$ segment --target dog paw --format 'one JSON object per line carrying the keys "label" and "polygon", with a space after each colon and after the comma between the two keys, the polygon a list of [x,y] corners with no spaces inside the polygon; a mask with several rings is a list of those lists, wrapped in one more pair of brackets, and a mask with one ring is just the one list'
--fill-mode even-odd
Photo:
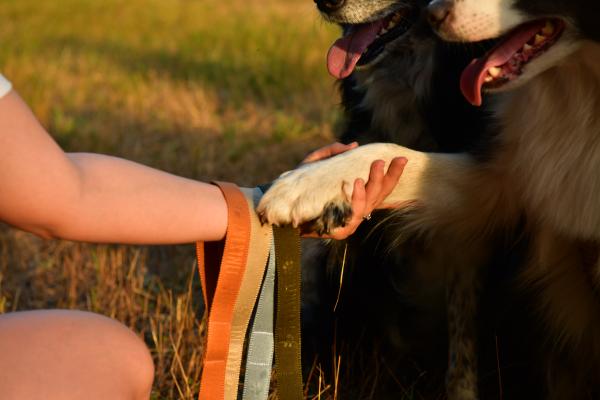
{"label": "dog paw", "polygon": [[313,220],[303,224],[303,231],[314,232],[320,235],[330,234],[336,228],[346,226],[347,222],[352,216],[353,210],[348,202],[340,202],[338,203],[328,203],[319,217]]}
{"label": "dog paw", "polygon": [[331,233],[334,228],[345,226],[352,213],[351,202],[354,183],[356,179],[361,178],[366,182],[369,176],[371,164],[375,159],[383,159],[387,166],[396,155],[405,155],[398,152],[401,147],[391,144],[380,143],[362,146],[358,148],[325,160],[305,165],[295,170],[287,172],[274,182],[270,189],[266,192],[258,206],[257,211],[263,223],[278,225],[287,225],[291,224],[297,227],[301,225],[311,231],[323,234]]}
{"label": "dog paw", "polygon": [[263,197],[257,209],[262,222],[281,226],[290,224],[296,227],[302,225],[309,230],[322,234],[329,233],[337,227],[345,226],[346,222],[352,214],[351,199],[354,179],[362,174],[344,174],[336,173],[345,163],[344,159],[335,158],[303,166],[296,170],[288,172],[277,179]]}

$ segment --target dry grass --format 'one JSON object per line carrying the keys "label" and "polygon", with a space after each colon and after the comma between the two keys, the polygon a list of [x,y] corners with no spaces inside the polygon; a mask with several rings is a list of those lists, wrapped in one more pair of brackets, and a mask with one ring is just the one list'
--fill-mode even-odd
{"label": "dry grass", "polygon": [[[43,2],[31,0],[6,0],[0,3],[0,66],[37,115],[66,150],[101,152],[121,156],[196,179],[226,179],[247,186],[266,181],[296,164],[308,151],[331,141],[338,99],[324,66],[325,51],[335,34],[319,20],[310,0],[197,0],[87,0],[59,0]],[[91,310],[118,319],[138,332],[151,348],[157,369],[153,399],[193,398],[197,392],[204,327],[192,246],[160,247],[99,246],[64,242],[47,242],[0,225],[0,312],[58,307]]]}

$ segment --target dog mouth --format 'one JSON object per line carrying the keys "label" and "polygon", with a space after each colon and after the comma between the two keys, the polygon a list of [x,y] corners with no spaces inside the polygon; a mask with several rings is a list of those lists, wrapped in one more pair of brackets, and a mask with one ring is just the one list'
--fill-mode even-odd
{"label": "dog mouth", "polygon": [[479,107],[482,103],[482,92],[499,89],[520,77],[529,63],[541,56],[557,43],[566,27],[565,21],[557,19],[545,19],[531,22],[521,25],[499,39],[498,43],[482,57],[472,61],[470,65],[463,71],[460,84],[463,95],[471,104]]}
{"label": "dog mouth", "polygon": [[412,25],[412,10],[408,8],[402,8],[378,20],[362,24],[344,25],[344,34],[341,38],[337,39],[330,49],[327,56],[327,65],[329,73],[335,78],[343,79],[350,75],[356,68],[363,67],[373,63],[384,53],[386,45],[405,34]]}

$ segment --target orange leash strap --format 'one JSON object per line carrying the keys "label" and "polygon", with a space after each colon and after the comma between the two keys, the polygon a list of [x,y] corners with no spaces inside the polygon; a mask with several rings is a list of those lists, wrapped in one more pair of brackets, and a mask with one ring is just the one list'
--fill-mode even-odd
{"label": "orange leash strap", "polygon": [[[199,396],[199,400],[217,400],[224,399],[226,367],[229,350],[234,309],[242,282],[248,257],[250,237],[250,215],[246,198],[235,184],[220,182],[215,182],[223,193],[228,206],[228,227],[226,236],[223,244],[197,244],[199,270],[202,282],[205,304],[209,312],[207,341]],[[218,262],[221,254],[222,258],[220,268]]]}

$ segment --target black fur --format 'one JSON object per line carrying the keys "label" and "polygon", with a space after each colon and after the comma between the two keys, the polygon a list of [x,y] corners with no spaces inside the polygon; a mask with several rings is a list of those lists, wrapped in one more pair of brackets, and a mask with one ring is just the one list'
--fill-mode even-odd
{"label": "black fur", "polygon": [[[385,212],[377,212],[371,221],[364,222],[355,235],[345,242],[335,244],[319,264],[314,259],[305,266],[304,275],[321,289],[320,302],[302,310],[311,322],[304,325],[306,364],[311,365],[315,355],[326,369],[331,369],[331,352],[334,342],[342,357],[342,398],[395,398],[412,393],[415,398],[439,398],[444,392],[444,376],[447,366],[448,344],[444,281],[424,283],[418,267],[427,262],[429,249],[437,244],[415,237],[398,247],[393,224],[400,223]],[[404,41],[368,72],[372,77],[389,69],[389,74],[378,75],[389,91],[414,100],[397,106],[398,129],[412,129],[419,132],[408,141],[394,130],[376,123],[373,107],[365,107],[365,97],[372,86],[359,86],[361,71],[339,82],[345,123],[339,138],[344,142],[395,142],[421,151],[468,152],[485,159],[493,137],[485,135],[489,117],[486,109],[472,107],[464,100],[458,85],[460,74],[469,61],[484,52],[486,44],[468,46],[446,44],[437,39],[423,20],[419,19]],[[517,251],[524,241],[508,234],[497,246],[489,275],[484,280],[485,293],[480,321],[481,357],[481,396],[486,399],[498,398],[503,389],[506,399],[541,399],[539,376],[535,373],[536,347],[519,335],[530,317],[523,305],[527,300],[513,294],[512,284],[522,251]],[[317,226],[321,229],[340,225],[338,220],[349,210],[331,210]],[[339,286],[339,266],[345,262],[345,273],[338,306],[334,312]],[[434,67],[430,72],[420,63],[423,56],[433,57]],[[430,84],[425,90],[415,82],[420,79]],[[327,274],[324,264],[334,265],[333,273]],[[499,389],[498,374],[504,377],[503,388]],[[425,303],[417,299],[425,293],[429,300]],[[512,329],[514,323],[522,324],[518,330]],[[397,63],[405,70],[392,67]]]}
{"label": "black fur", "polygon": [[550,15],[557,15],[565,17],[569,17],[577,22],[577,26],[581,31],[582,37],[596,41],[600,41],[600,27],[598,23],[598,16],[600,16],[600,2],[593,0],[573,1],[575,0],[516,0],[515,7],[530,15],[544,17]]}

